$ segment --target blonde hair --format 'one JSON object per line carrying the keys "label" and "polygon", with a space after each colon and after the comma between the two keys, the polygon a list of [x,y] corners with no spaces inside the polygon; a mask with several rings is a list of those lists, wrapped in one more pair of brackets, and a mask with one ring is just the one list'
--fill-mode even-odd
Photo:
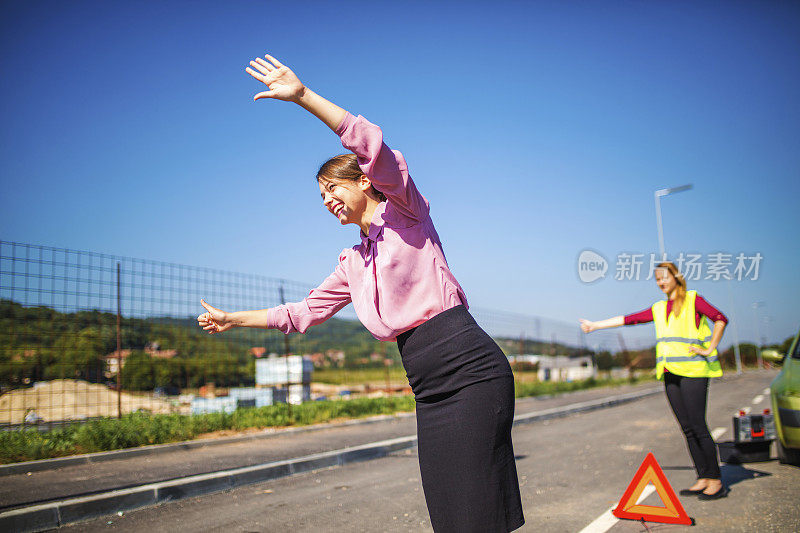
{"label": "blonde hair", "polygon": [[675,279],[677,283],[675,298],[673,303],[672,310],[673,315],[677,317],[680,312],[685,299],[687,288],[686,281],[684,277],[677,268],[674,263],[668,261],[659,263],[656,267],[656,269],[660,268],[664,268],[669,271]]}

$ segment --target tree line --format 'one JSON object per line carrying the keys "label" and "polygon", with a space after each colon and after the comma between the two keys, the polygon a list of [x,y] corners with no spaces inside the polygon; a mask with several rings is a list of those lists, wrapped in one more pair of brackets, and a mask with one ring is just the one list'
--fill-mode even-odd
{"label": "tree line", "polygon": [[[151,390],[155,387],[195,388],[211,382],[220,386],[253,385],[255,375],[255,358],[251,349],[262,346],[267,353],[284,354],[286,349],[284,335],[279,332],[244,328],[212,336],[198,328],[195,317],[180,319],[166,317],[121,317],[120,345],[126,356],[121,375],[121,386],[127,390]],[[6,389],[59,378],[80,379],[98,383],[115,383],[116,376],[109,376],[105,357],[114,354],[117,349],[116,314],[96,310],[69,312],[60,312],[48,307],[27,307],[10,300],[0,300],[0,387]],[[354,367],[357,360],[374,352],[383,353],[399,362],[399,355],[395,343],[381,343],[372,337],[360,323],[346,320],[332,319],[302,335],[289,335],[289,353],[310,353],[340,350],[345,353],[344,367]],[[169,357],[154,357],[153,353],[164,353],[175,349],[176,355]]]}
{"label": "tree line", "polygon": [[[279,332],[244,328],[210,336],[197,327],[196,318],[144,317],[122,317],[120,332],[121,348],[128,353],[121,375],[121,386],[127,390],[151,390],[156,387],[194,388],[213,382],[220,386],[253,385],[255,376],[255,359],[251,348],[263,347],[266,353],[286,354],[285,336]],[[117,350],[116,314],[96,310],[60,312],[48,307],[27,307],[10,300],[0,300],[0,388],[5,389],[29,385],[35,382],[63,378],[80,379],[98,383],[115,383],[116,375],[110,375],[104,358]],[[358,322],[333,318],[301,335],[289,335],[289,353],[309,354],[337,350],[345,352],[344,368],[384,366],[384,358],[365,364],[361,362],[372,353],[380,353],[399,366],[400,356],[395,343],[380,343]],[[531,353],[547,355],[592,356],[601,371],[616,367],[651,368],[655,366],[655,348],[614,353],[606,351],[595,353],[588,349],[532,339],[497,338],[497,342],[506,354]],[[743,365],[755,365],[757,347],[743,342],[740,346]],[[724,367],[735,368],[733,348],[719,354]],[[176,350],[173,357],[152,357],[156,348],[162,352]],[[791,342],[790,338],[773,348],[785,353]]]}

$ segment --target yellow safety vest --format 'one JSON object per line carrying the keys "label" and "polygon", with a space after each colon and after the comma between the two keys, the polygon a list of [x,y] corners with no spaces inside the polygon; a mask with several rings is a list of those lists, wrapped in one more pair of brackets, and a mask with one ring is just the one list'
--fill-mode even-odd
{"label": "yellow safety vest", "polygon": [[657,336],[656,353],[656,376],[661,381],[665,369],[674,374],[687,377],[718,377],[723,375],[716,349],[707,357],[689,351],[689,346],[694,345],[707,348],[712,337],[712,333],[705,316],[701,316],[700,326],[696,327],[695,314],[696,291],[687,291],[679,316],[675,316],[673,312],[666,314],[667,299],[657,302],[651,307]]}

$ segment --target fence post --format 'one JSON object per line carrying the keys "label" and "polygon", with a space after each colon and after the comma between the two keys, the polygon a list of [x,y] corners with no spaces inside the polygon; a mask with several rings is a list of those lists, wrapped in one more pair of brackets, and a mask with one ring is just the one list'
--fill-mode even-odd
{"label": "fence post", "polygon": [[[291,384],[290,375],[289,357],[290,353],[290,343],[288,334],[284,334],[284,344],[287,382],[286,398],[288,418],[291,418],[292,414],[292,409],[290,399],[290,388]],[[285,305],[286,303],[283,285],[279,286],[279,292],[281,304]],[[302,375],[302,359],[301,361],[301,377]],[[301,392],[301,404],[302,402],[302,390]]]}
{"label": "fence post", "polygon": [[120,281],[120,264],[118,260],[116,264],[117,298],[116,331],[117,355],[117,382],[118,418],[121,418],[122,414],[121,409],[121,379],[122,365],[121,342],[121,304]]}
{"label": "fence post", "polygon": [[387,347],[385,341],[381,341],[380,343],[382,358],[383,356],[383,364],[385,369],[386,383],[386,393],[390,395],[391,389],[391,383],[389,367],[389,360],[387,356]]}

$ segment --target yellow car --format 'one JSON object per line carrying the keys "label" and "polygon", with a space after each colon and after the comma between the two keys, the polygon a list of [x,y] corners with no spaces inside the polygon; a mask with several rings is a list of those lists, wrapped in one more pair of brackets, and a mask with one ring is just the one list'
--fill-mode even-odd
{"label": "yellow car", "polygon": [[782,463],[800,466],[800,331],[793,341],[783,359],[782,370],[771,384],[770,393],[777,435],[776,441],[779,461]]}

